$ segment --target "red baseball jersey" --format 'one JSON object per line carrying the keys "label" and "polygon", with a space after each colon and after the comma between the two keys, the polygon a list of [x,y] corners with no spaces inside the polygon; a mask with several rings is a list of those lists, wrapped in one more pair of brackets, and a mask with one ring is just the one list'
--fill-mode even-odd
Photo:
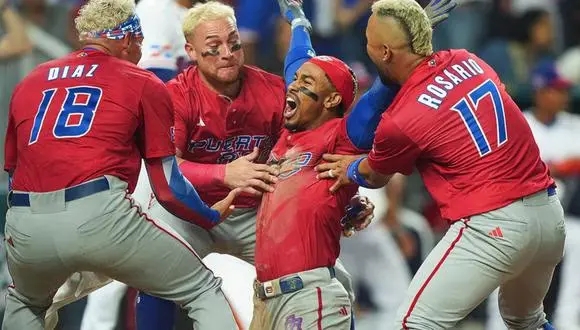
{"label": "red baseball jersey", "polygon": [[[261,156],[259,162],[264,163],[272,147],[280,135],[283,122],[282,114],[285,104],[285,86],[282,78],[250,66],[244,66],[242,70],[243,78],[241,91],[237,97],[233,100],[216,92],[208,87],[195,66],[191,66],[167,84],[175,107],[175,145],[182,153],[184,160],[207,164],[226,164],[244,155],[251,153],[254,147],[259,147]],[[190,178],[191,183],[197,187],[201,198],[210,205],[224,198],[230,190],[221,183],[201,187],[195,183],[195,178]],[[235,202],[236,207],[257,207],[259,200],[254,196],[241,195]]]}
{"label": "red baseball jersey", "polygon": [[350,200],[357,190],[357,186],[351,185],[343,188],[333,195],[328,191],[334,180],[317,180],[314,167],[321,162],[323,153],[357,154],[364,152],[357,149],[350,141],[346,132],[346,119],[334,119],[313,130],[294,133],[285,130],[272,151],[268,163],[277,164],[281,167],[280,181],[276,183],[274,192],[264,194],[258,213],[257,220],[255,262],[258,281],[271,280],[285,275],[316,268],[334,265],[340,251],[339,243],[342,230],[340,221]]}
{"label": "red baseball jersey", "polygon": [[105,175],[116,176],[128,183],[131,192],[137,180],[142,158],[155,158],[173,155],[175,150],[170,137],[170,129],[173,124],[173,109],[170,97],[163,83],[151,73],[132,64],[96,50],[80,50],[62,58],[42,64],[30,73],[16,88],[11,101],[6,146],[5,170],[14,170],[12,188],[19,191],[46,192],[66,188]]}
{"label": "red baseball jersey", "polygon": [[399,172],[409,175],[416,165],[427,188],[438,205],[445,220],[455,220],[500,208],[524,196],[535,193],[554,184],[546,165],[541,161],[538,148],[523,114],[508,94],[493,69],[474,55],[464,50],[452,50],[435,53],[419,65],[402,87],[393,103],[382,116],[368,161],[373,170],[385,174]]}

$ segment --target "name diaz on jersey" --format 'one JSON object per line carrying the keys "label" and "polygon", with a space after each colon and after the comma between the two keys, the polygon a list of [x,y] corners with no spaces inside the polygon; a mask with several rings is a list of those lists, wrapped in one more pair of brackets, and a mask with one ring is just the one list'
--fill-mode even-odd
{"label": "name diaz on jersey", "polygon": [[77,65],[73,70],[70,66],[58,67],[51,67],[49,70],[47,80],[50,81],[58,79],[77,78],[90,78],[94,77],[95,72],[99,66],[98,64],[93,64],[85,68],[85,65]]}

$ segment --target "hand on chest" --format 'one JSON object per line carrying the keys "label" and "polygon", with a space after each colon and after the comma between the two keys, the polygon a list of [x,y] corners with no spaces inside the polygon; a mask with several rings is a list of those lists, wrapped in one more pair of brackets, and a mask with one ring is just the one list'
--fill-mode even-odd
{"label": "hand on chest", "polygon": [[279,141],[271,153],[268,162],[268,164],[275,166],[279,169],[280,173],[279,178],[286,179],[304,170],[313,171],[313,167],[321,161],[323,154],[329,151],[324,141],[317,141],[313,140],[305,141],[299,141],[295,144],[291,142],[292,136],[288,135],[285,139],[287,141]]}

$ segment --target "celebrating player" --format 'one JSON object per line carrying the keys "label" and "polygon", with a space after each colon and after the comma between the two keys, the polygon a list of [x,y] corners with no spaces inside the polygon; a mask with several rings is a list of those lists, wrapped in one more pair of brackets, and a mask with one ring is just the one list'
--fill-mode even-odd
{"label": "celebrating player", "polygon": [[[223,222],[217,225],[202,219],[195,223],[187,223],[166,211],[164,207],[154,200],[148,213],[168,223],[187,239],[202,258],[212,252],[228,253],[253,264],[254,260],[256,211],[261,193],[273,189],[277,172],[264,163],[282,128],[282,113],[285,102],[284,83],[281,78],[245,64],[233,9],[229,6],[213,1],[193,6],[186,15],[183,24],[187,53],[197,65],[189,68],[167,84],[175,107],[175,146],[180,157],[180,167],[184,174],[200,192],[202,199],[209,202],[223,198],[231,189],[244,188],[248,193],[240,196],[235,200],[236,210]],[[174,303],[141,293],[137,309],[137,321],[139,329],[162,329],[173,328],[175,309]],[[338,273],[345,286],[349,286],[347,273],[339,269]],[[146,184],[148,180],[139,180]]]}
{"label": "celebrating player", "polygon": [[[181,23],[185,14],[192,4],[192,0],[140,0],[136,6],[136,13],[140,20],[143,33],[146,37],[143,41],[142,48],[142,57],[137,65],[154,73],[159,78],[165,82],[175,77],[180,70],[186,65],[185,40],[181,31]],[[87,298],[80,330],[104,330],[113,329],[117,323],[122,301],[127,289],[125,284],[116,281],[104,287],[91,293]],[[143,197],[139,188],[143,186],[138,183],[136,188],[132,195],[135,200],[141,203],[147,203],[150,193],[150,189],[143,193],[147,196]],[[143,173],[146,179],[145,169]]]}
{"label": "celebrating player", "polygon": [[268,164],[280,170],[275,190],[264,195],[259,209],[257,221],[256,270],[254,313],[251,329],[326,328],[349,329],[351,325],[351,303],[345,290],[335,278],[334,266],[339,254],[339,244],[342,228],[340,219],[348,220],[351,214],[345,211],[358,187],[352,184],[335,194],[329,192],[331,181],[318,180],[314,167],[322,160],[323,153],[338,152],[357,154],[363,152],[359,147],[370,146],[372,138],[384,105],[392,101],[397,88],[384,86],[379,79],[354,107],[349,116],[343,119],[345,109],[349,109],[357,92],[357,81],[351,69],[343,62],[333,57],[314,55],[308,31],[310,24],[303,14],[299,4],[295,1],[279,0],[283,15],[292,25],[292,37],[285,64],[285,78],[288,86],[284,118],[285,129],[271,153]]}
{"label": "celebrating player", "polygon": [[[395,329],[450,329],[499,286],[501,315],[509,329],[551,329],[543,311],[542,301],[550,283],[554,267],[562,258],[565,235],[563,212],[546,165],[540,160],[538,148],[522,113],[507,93],[495,72],[482,60],[464,50],[452,50],[433,53],[431,41],[432,30],[424,10],[413,0],[378,0],[373,6],[367,29],[367,51],[385,81],[397,82],[402,86],[397,98],[383,115],[370,154],[354,161],[352,157],[327,156],[326,159],[339,161],[322,167],[322,171],[332,167],[332,175],[340,175],[331,190],[336,191],[341,185],[354,182],[366,187],[379,187],[384,185],[394,173],[410,174],[416,165],[427,188],[440,207],[442,216],[451,222],[450,229],[424,262],[411,283],[406,300],[399,310]],[[324,172],[320,175],[327,178],[330,173]]]}
{"label": "celebrating player", "polygon": [[[8,264],[14,283],[8,293],[3,329],[44,329],[44,315],[56,291],[73,272],[90,271],[101,273],[140,289],[176,302],[184,307],[197,327],[204,329],[234,329],[235,322],[220,287],[220,281],[206,268],[190,246],[154,220],[142,213],[129,194],[134,188],[143,157],[159,202],[172,212],[189,221],[203,219],[209,223],[216,223],[231,213],[230,205],[239,190],[235,190],[211,209],[205,205],[179,170],[172,141],[173,110],[170,97],[163,83],[151,73],[135,66],[141,56],[142,33],[133,0],[90,0],[81,10],[75,22],[84,48],[62,58],[40,65],[18,85],[12,97],[6,141],[6,170],[10,173],[12,189],[10,193],[6,227],[6,247]],[[220,318],[212,318],[210,311],[220,310]]]}

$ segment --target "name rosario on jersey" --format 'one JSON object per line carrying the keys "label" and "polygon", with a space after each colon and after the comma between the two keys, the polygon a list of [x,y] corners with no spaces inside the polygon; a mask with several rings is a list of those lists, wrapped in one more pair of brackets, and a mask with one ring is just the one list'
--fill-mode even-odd
{"label": "name rosario on jersey", "polygon": [[484,70],[478,65],[474,59],[469,59],[466,61],[462,61],[461,63],[452,65],[443,70],[442,74],[436,76],[432,83],[428,84],[425,91],[418,97],[417,101],[433,109],[438,110],[444,99],[448,94],[448,91],[450,91],[465,81],[484,73]]}
{"label": "name rosario on jersey", "polygon": [[273,140],[271,137],[264,135],[239,135],[222,140],[212,137],[200,140],[190,140],[188,147],[188,152],[193,153],[202,151],[214,153],[221,153],[217,163],[228,163],[240,157],[250,153],[254,147],[260,148],[260,154],[259,159],[265,159],[273,145]]}

